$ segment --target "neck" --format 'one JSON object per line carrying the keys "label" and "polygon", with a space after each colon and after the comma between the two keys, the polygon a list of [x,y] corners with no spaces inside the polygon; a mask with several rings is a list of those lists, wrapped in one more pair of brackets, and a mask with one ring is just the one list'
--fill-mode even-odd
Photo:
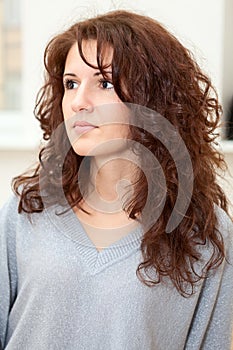
{"label": "neck", "polygon": [[121,158],[112,159],[108,159],[100,157],[92,157],[90,165],[90,185],[88,193],[88,198],[85,198],[86,202],[88,200],[91,205],[95,210],[108,213],[114,213],[121,212],[123,207],[123,203],[133,196],[133,187],[132,185],[135,180],[138,168],[137,165],[130,160]]}

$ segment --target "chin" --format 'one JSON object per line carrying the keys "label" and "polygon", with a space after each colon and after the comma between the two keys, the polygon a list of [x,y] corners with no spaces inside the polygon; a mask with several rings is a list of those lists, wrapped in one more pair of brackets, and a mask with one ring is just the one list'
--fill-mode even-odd
{"label": "chin", "polygon": [[84,156],[96,156],[101,154],[103,152],[99,152],[98,145],[97,145],[90,141],[90,142],[85,141],[85,142],[78,140],[77,142],[72,145],[72,147],[74,151],[77,155]]}
{"label": "chin", "polygon": [[103,140],[98,142],[92,138],[79,138],[72,146],[75,153],[81,156],[98,156],[107,157],[109,160],[109,157],[117,158],[121,158],[124,154],[124,153],[128,148],[127,139],[115,139]]}

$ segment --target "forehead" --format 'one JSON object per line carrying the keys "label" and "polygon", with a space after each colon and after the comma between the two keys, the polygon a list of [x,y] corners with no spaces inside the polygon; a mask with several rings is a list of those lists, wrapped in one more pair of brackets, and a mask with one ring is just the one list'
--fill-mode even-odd
{"label": "forehead", "polygon": [[[113,54],[113,48],[108,45],[104,45],[101,49],[99,54],[97,51],[97,41],[95,40],[83,40],[82,43],[82,48],[81,46],[82,53],[86,61],[90,64],[97,67],[98,66],[97,61],[97,55],[99,55],[101,65],[107,66],[111,65]],[[77,63],[83,60],[80,54],[77,43],[76,43],[74,44],[73,44],[68,53],[66,60],[66,65],[71,63],[74,59]]]}

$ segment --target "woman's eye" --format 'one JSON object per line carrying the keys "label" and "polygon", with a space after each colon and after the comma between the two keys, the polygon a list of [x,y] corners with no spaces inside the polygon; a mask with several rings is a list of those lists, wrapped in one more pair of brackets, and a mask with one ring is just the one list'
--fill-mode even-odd
{"label": "woman's eye", "polygon": [[74,89],[78,87],[78,83],[70,79],[68,79],[64,81],[64,85],[65,89],[69,90]]}
{"label": "woman's eye", "polygon": [[113,89],[114,87],[112,83],[106,80],[100,80],[101,87],[104,89]]}

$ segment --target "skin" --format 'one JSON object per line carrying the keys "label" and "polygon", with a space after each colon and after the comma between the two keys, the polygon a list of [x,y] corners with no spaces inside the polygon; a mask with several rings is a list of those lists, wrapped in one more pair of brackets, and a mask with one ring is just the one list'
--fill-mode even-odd
{"label": "skin", "polygon": [[[73,141],[73,147],[76,153],[83,156],[88,155],[98,157],[102,156],[106,157],[108,155],[112,156],[114,151],[119,155],[119,153],[125,145],[124,139],[126,139],[129,132],[128,125],[128,110],[118,97],[111,82],[111,67],[107,68],[108,76],[108,80],[104,79],[98,69],[95,69],[87,65],[80,56],[78,49],[77,44],[74,44],[69,51],[66,61],[64,73],[64,83],[65,91],[62,104],[64,119],[66,120],[77,115],[77,119],[83,119],[99,127],[85,134]],[[96,46],[95,41],[88,41],[83,44],[84,53],[87,59],[91,64],[96,65]],[[111,61],[112,51],[110,48],[105,59],[110,66]],[[111,140],[119,137],[120,141],[115,148]],[[107,125],[102,125],[106,123],[111,123]],[[107,145],[103,144],[107,141]],[[120,124],[124,122],[127,124]]]}
{"label": "skin", "polygon": [[[127,143],[130,137],[128,124],[130,119],[128,108],[124,105],[117,95],[111,82],[111,70],[112,48],[105,53],[105,62],[108,66],[107,71],[107,80],[103,77],[98,69],[91,67],[84,62],[80,56],[77,44],[73,44],[67,56],[63,77],[64,85],[64,93],[62,107],[67,132],[74,150],[78,155],[91,157],[90,183],[94,184],[95,190],[85,197],[80,205],[92,214],[88,215],[76,207],[75,212],[89,235],[95,243],[98,250],[112,243],[132,230],[135,224],[122,209],[122,199],[126,192],[125,181],[130,182],[136,166],[131,160]],[[96,42],[92,40],[83,43],[83,51],[88,62],[96,66]],[[74,126],[75,121],[88,121],[97,127],[81,134],[76,132]]]}

